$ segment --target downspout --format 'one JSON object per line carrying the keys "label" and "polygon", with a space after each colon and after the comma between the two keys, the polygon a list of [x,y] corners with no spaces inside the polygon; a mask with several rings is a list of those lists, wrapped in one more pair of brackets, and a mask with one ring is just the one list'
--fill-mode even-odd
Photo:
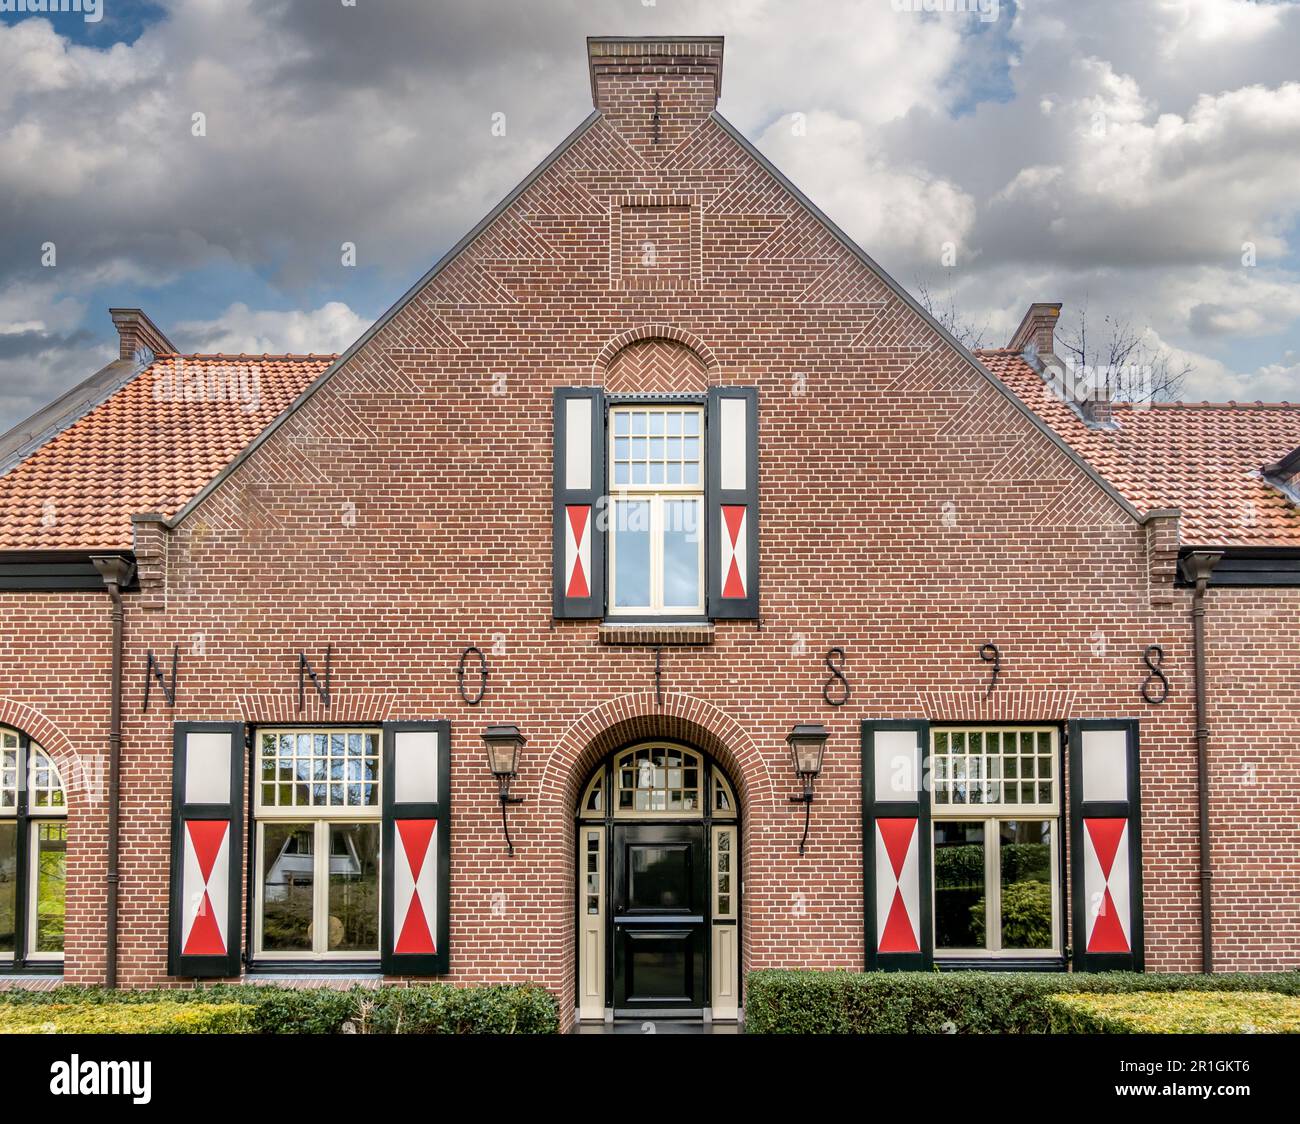
{"label": "downspout", "polygon": [[1197,749],[1199,873],[1200,879],[1200,920],[1202,951],[1202,973],[1213,973],[1212,894],[1208,749],[1209,738],[1206,680],[1205,622],[1208,583],[1213,569],[1223,557],[1222,551],[1195,551],[1181,560],[1184,578],[1194,584],[1192,610],[1195,706],[1195,734]]}
{"label": "downspout", "polygon": [[134,563],[119,556],[94,556],[91,560],[102,577],[111,601],[112,640],[111,663],[106,893],[105,986],[111,990],[117,987],[120,842],[120,791],[122,724],[122,687],[124,610],[122,592],[134,574]]}

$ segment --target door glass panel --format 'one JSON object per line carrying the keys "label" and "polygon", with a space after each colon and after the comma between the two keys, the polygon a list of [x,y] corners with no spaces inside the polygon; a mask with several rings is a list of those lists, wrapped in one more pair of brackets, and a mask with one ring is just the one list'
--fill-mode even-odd
{"label": "door glass panel", "polygon": [[287,951],[311,951],[314,871],[313,825],[308,823],[266,823],[263,828],[262,869],[264,882],[262,933],[262,948],[268,952]]}
{"label": "door glass panel", "polygon": [[688,910],[690,906],[690,853],[688,845],[659,845],[635,844],[629,848],[629,866],[628,908],[632,910]]}
{"label": "door glass panel", "polygon": [[648,607],[650,603],[650,503],[646,501],[616,501],[614,515],[615,606],[620,607]]}
{"label": "door glass panel", "polygon": [[1001,940],[1003,949],[1050,949],[1053,944],[1051,864],[1051,821],[1029,821],[1007,820],[1000,823],[999,855],[1001,875]]}
{"label": "door glass panel", "polygon": [[985,863],[984,826],[982,822],[934,822],[935,948],[964,949],[985,948]]}
{"label": "door glass panel", "polygon": [[17,822],[0,820],[0,956],[12,955],[15,950],[18,869],[17,854]]}
{"label": "door glass panel", "polygon": [[355,951],[374,952],[378,950],[378,924],[380,824],[373,823],[329,824],[327,828],[331,842],[329,860],[329,907],[327,949],[333,952]]}
{"label": "door glass panel", "polygon": [[66,892],[66,824],[62,822],[34,824],[35,858],[35,877],[33,909],[34,939],[31,951],[39,953],[62,953],[64,948],[64,931]]}

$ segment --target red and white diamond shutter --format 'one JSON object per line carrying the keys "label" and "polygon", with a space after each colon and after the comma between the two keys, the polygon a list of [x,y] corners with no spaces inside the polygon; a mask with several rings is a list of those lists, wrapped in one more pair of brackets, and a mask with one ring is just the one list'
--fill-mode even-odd
{"label": "red and white diamond shutter", "polygon": [[706,503],[707,613],[710,618],[756,619],[759,615],[758,399],[757,388],[712,387],[708,393],[706,413]]}
{"label": "red and white diamond shutter", "polygon": [[929,969],[933,959],[930,823],[929,794],[922,783],[924,762],[928,752],[929,724],[923,720],[864,721],[862,725],[862,757],[866,964],[867,970],[902,970]]}
{"label": "red and white diamond shutter", "polygon": [[383,733],[383,877],[381,955],[383,971],[396,975],[436,975],[448,972],[449,900],[449,722],[385,722]]}
{"label": "red and white diamond shutter", "polygon": [[178,723],[174,725],[171,870],[168,973],[178,977],[232,977],[240,975],[242,920],[244,729],[239,723]]}
{"label": "red and white diamond shutter", "polygon": [[1073,904],[1072,942],[1075,970],[1143,970],[1143,921],[1142,910],[1138,723],[1134,720],[1078,720],[1070,723],[1071,853]]}
{"label": "red and white diamond shutter", "polygon": [[605,401],[601,388],[557,388],[554,392],[553,509],[553,617],[558,618],[592,618],[604,615],[604,539],[602,498],[605,491]]}

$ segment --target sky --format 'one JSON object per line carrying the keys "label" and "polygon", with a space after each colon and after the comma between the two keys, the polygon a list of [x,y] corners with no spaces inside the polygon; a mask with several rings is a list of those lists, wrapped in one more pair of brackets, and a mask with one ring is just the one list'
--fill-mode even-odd
{"label": "sky", "polygon": [[[1192,365],[1182,396],[1194,400],[1300,399],[1300,1],[1276,0],[850,0],[99,0],[97,11],[28,13],[22,0],[0,0],[0,430],[7,429],[117,356],[108,307],[140,306],[184,352],[342,352],[591,111],[584,42],[588,34],[725,34],[726,51],[720,111],[902,284],[952,306],[994,346],[1006,343],[1030,301],[1061,301],[1067,330],[1085,308],[1093,331],[1108,318],[1129,323],[1155,352]],[[343,243],[355,244],[355,265],[343,264]]]}

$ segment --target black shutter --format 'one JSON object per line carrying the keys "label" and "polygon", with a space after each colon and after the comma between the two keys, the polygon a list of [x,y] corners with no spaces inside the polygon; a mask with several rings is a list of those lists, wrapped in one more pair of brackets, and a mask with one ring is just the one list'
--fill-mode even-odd
{"label": "black shutter", "polygon": [[923,782],[925,762],[929,754],[929,722],[925,720],[883,720],[862,722],[862,769],[866,969],[871,970],[929,970],[933,961],[933,887],[931,869],[930,806],[929,791]]}
{"label": "black shutter", "polygon": [[1138,721],[1134,720],[1076,720],[1069,723],[1071,812],[1072,942],[1076,971],[1120,970],[1144,970]]}
{"label": "black shutter", "polygon": [[449,971],[449,751],[450,725],[447,721],[411,722],[383,723],[383,779],[381,965],[385,973],[396,975],[439,975]]}
{"label": "black shutter", "polygon": [[240,975],[242,924],[244,726],[238,723],[182,723],[174,724],[171,867],[168,973],[178,977],[232,977]]}
{"label": "black shutter", "polygon": [[755,619],[759,616],[758,397],[756,388],[711,387],[708,392],[706,421],[707,449],[705,511],[707,584],[707,615],[711,618]]}
{"label": "black shutter", "polygon": [[553,617],[558,618],[592,618],[604,615],[605,561],[605,401],[601,388],[556,388],[554,392],[553,483]]}

